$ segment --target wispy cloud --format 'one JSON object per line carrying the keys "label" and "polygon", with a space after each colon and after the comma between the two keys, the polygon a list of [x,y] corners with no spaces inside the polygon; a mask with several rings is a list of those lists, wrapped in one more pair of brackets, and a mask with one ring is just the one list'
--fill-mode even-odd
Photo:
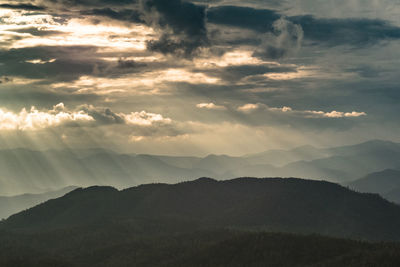
{"label": "wispy cloud", "polygon": [[284,114],[301,116],[307,118],[346,118],[366,116],[367,114],[364,112],[359,112],[355,111],[349,112],[333,111],[327,112],[315,110],[295,110],[290,107],[286,106],[280,107],[270,107],[264,104],[260,103],[253,104],[249,103],[238,107],[237,111],[249,114],[255,111],[261,111],[259,110],[274,112],[284,113]]}

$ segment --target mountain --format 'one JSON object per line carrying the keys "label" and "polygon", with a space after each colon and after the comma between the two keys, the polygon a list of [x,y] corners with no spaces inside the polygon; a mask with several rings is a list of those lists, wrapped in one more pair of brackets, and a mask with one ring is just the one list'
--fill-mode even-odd
{"label": "mountain", "polygon": [[250,163],[254,165],[260,165],[267,164],[277,166],[283,166],[289,163],[299,161],[306,160],[310,161],[316,159],[326,157],[332,155],[325,149],[316,148],[310,145],[306,145],[289,150],[271,150],[260,153],[255,154],[245,155],[244,158]]}
{"label": "mountain", "polygon": [[14,196],[0,196],[0,219],[4,219],[8,217],[13,214],[32,207],[37,205],[50,199],[56,198],[60,197],[73,190],[78,187],[73,186],[69,186],[59,190],[38,194],[26,194]]}
{"label": "mountain", "polygon": [[157,155],[135,154],[121,154],[101,148],[61,150],[36,151],[25,149],[18,149],[0,150],[0,195],[12,195],[28,193],[40,193],[44,191],[53,190],[71,185],[86,187],[93,185],[110,185],[121,189],[141,184],[154,182],[171,183],[195,179],[204,176],[225,179],[248,176],[261,177],[299,177],[315,179],[322,179],[342,183],[346,183],[367,174],[385,169],[395,169],[400,167],[400,144],[386,141],[373,140],[361,144],[331,148],[316,148],[309,145],[286,151],[280,150],[273,150],[258,154],[239,157],[233,157],[226,155],[209,155],[205,157],[178,157]]}
{"label": "mountain", "polygon": [[0,229],[23,229],[30,231],[57,229],[103,223],[110,221],[129,221],[137,227],[147,227],[151,221],[158,225],[178,224],[186,225],[190,228],[205,227],[231,227],[241,229],[252,229],[301,233],[317,233],[327,235],[375,240],[400,240],[400,207],[385,200],[378,195],[357,193],[339,185],[327,182],[289,178],[285,179],[279,178],[260,179],[256,178],[241,178],[224,181],[218,181],[208,178],[202,178],[198,180],[171,185],[163,184],[148,184],[119,191],[111,187],[91,187],[84,189],[77,189],[60,198],[48,201],[33,208],[11,216],[0,225]]}
{"label": "mountain", "polygon": [[359,144],[343,146],[328,148],[326,150],[333,155],[342,156],[354,156],[362,154],[368,154],[372,152],[376,155],[380,155],[386,158],[393,156],[397,156],[400,151],[400,143],[390,142],[392,141],[378,140],[371,140]]}
{"label": "mountain", "polygon": [[369,240],[400,240],[400,207],[387,201],[375,194],[357,193],[334,183],[290,178],[240,178],[224,181],[218,181],[208,178],[201,178],[193,181],[174,184],[148,184],[121,190],[105,186],[97,186],[76,189],[57,199],[53,199],[27,210],[11,216],[7,220],[0,222],[0,266],[49,267],[76,267],[97,266],[101,267],[156,266],[186,266],[190,267],[211,266],[247,266],[251,267],[266,266],[400,266],[400,243],[379,242],[375,243],[316,235],[310,233]]}
{"label": "mountain", "polygon": [[[345,183],[354,180],[354,177],[360,177],[372,172],[378,171],[389,168],[396,168],[400,166],[400,144],[388,141],[373,140],[359,144],[330,148],[315,148],[311,146],[306,146],[287,151],[279,150],[268,151],[260,154],[250,155],[244,156],[249,164],[232,169],[225,173],[222,178],[227,178],[236,176],[255,176],[259,177],[268,176],[293,177],[299,177],[315,179],[322,179],[341,183]],[[274,166],[272,163],[279,165],[285,162],[288,163],[281,166]]]}
{"label": "mountain", "polygon": [[271,173],[271,175],[288,177],[292,176],[301,177],[305,177],[315,179],[324,179],[342,183],[354,180],[354,177],[361,177],[369,173],[391,168],[396,168],[400,166],[400,144],[386,141],[373,140],[360,144],[326,149],[327,153],[331,154],[331,156],[319,159],[308,161],[299,161],[290,163]]}
{"label": "mountain", "polygon": [[232,157],[225,155],[208,155],[195,164],[195,167],[200,169],[209,170],[217,174],[218,175],[220,175],[230,170],[234,169],[239,168],[239,169],[249,165],[249,163],[245,159],[238,157]]}
{"label": "mountain", "polygon": [[[132,155],[118,154],[114,152],[102,149],[74,150],[59,150],[37,151],[25,149],[12,149],[8,150],[0,150],[0,195],[12,195],[28,193],[40,193],[44,191],[68,186],[72,184],[85,187],[93,185],[101,185],[110,184],[116,187],[121,188],[152,182],[166,182],[171,183],[180,181],[193,179],[203,176],[215,176],[215,174],[207,170],[203,170],[190,166],[186,168],[177,166],[180,164],[169,164],[165,158],[161,159],[156,156],[146,155]],[[181,159],[182,167],[185,161]]]}
{"label": "mountain", "polygon": [[157,155],[150,155],[160,160],[169,165],[181,168],[194,168],[195,164],[196,164],[203,159],[199,157],[194,157],[186,156],[188,157],[180,156],[175,156]]}
{"label": "mountain", "polygon": [[355,190],[362,192],[367,192],[376,193],[381,195],[389,200],[400,203],[400,170],[387,169],[382,171],[369,174],[362,178],[352,182],[348,184],[349,187]]}

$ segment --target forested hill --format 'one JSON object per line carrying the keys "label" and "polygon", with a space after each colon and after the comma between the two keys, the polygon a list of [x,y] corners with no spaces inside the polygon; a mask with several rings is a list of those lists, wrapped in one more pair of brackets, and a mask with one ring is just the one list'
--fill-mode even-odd
{"label": "forested hill", "polygon": [[372,240],[400,240],[400,207],[374,194],[358,193],[331,182],[296,179],[268,178],[264,179],[252,178],[241,178],[224,181],[218,181],[208,178],[201,178],[194,181],[171,185],[163,184],[148,184],[119,191],[111,187],[93,187],[75,190],[58,199],[51,200],[28,210],[12,216],[1,224],[1,228],[10,230],[39,231],[77,227],[98,223],[117,222],[127,222],[137,228],[148,227],[149,222],[159,226],[176,223],[184,224],[191,229],[221,227],[233,227],[239,229],[252,229],[301,233],[316,233],[333,236]]}

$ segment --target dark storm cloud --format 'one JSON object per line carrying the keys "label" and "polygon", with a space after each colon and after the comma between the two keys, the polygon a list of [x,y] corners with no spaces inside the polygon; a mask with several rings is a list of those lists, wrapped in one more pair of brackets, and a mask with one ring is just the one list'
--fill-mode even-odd
{"label": "dark storm cloud", "polygon": [[[353,18],[355,19],[329,19],[319,18],[309,15],[304,16],[297,16],[287,17],[286,19],[294,24],[300,25],[304,33],[304,37],[309,40],[334,46],[346,44],[353,45],[362,46],[377,42],[381,40],[390,39],[400,39],[400,28],[392,25],[386,21],[375,19]],[[252,30],[263,33],[274,31],[273,25],[275,21],[284,16],[273,10],[233,6],[222,6],[208,9],[207,14],[207,18],[208,22],[216,24],[238,27]]]}
{"label": "dark storm cloud", "polygon": [[45,7],[32,5],[33,4],[24,4],[20,3],[22,4],[0,4],[0,8],[16,9],[32,11],[40,11],[45,10]]}
{"label": "dark storm cloud", "polygon": [[262,41],[261,45],[257,48],[253,55],[261,58],[268,59],[278,59],[283,58],[289,55],[294,54],[301,48],[304,33],[300,25],[291,22],[283,18],[276,20],[273,24],[273,29],[272,34],[264,34],[262,37]]}
{"label": "dark storm cloud", "polygon": [[81,14],[86,15],[91,15],[102,16],[117,20],[138,23],[145,23],[145,21],[141,18],[141,14],[138,10],[130,9],[116,10],[109,8],[104,8],[100,9],[96,9],[88,10],[81,11]]}
{"label": "dark storm cloud", "polygon": [[[148,49],[166,54],[174,54],[187,57],[192,55],[198,48],[208,45],[208,41],[205,18],[207,9],[203,6],[180,0],[171,0],[167,1],[161,0],[140,0],[138,6],[136,1],[117,1],[95,0],[91,1],[71,0],[67,2],[54,0],[49,3],[58,3],[66,6],[69,4],[78,6],[101,7],[103,3],[107,7],[79,11],[84,15],[89,15],[102,16],[121,21],[127,21],[137,23],[144,23],[154,28],[159,32],[160,36],[158,40],[153,40],[148,42]],[[127,8],[130,3],[135,8]],[[122,6],[118,10],[114,7],[118,5]]]}
{"label": "dark storm cloud", "polygon": [[304,32],[305,38],[318,42],[323,42],[332,45],[340,45],[347,44],[361,46],[367,45],[381,40],[390,39],[400,39],[400,28],[392,25],[387,22],[381,20],[365,19],[328,19],[316,18],[312,16],[297,16],[289,18],[292,22],[296,23],[302,26]]}
{"label": "dark storm cloud", "polygon": [[168,54],[176,54],[184,56],[189,56],[199,47],[207,45],[207,32],[205,22],[205,7],[196,5],[192,3],[176,0],[165,1],[161,0],[144,0],[140,3],[145,13],[145,19],[147,23],[160,30],[162,34],[159,40],[148,42],[148,48],[153,51],[159,51]]}
{"label": "dark storm cloud", "polygon": [[219,24],[244,28],[255,30],[260,32],[264,32],[271,31],[273,22],[281,17],[281,15],[272,10],[262,9],[257,9],[248,7],[230,6],[220,6],[207,9],[207,21],[211,23]]}
{"label": "dark storm cloud", "polygon": [[114,6],[121,6],[131,4],[137,2],[136,0],[43,0],[43,2],[51,4],[58,4],[68,6],[94,6],[94,7],[103,5]]}

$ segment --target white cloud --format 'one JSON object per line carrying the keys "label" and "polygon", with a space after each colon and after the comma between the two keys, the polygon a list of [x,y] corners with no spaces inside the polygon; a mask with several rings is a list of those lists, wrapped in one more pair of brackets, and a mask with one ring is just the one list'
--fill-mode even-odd
{"label": "white cloud", "polygon": [[69,123],[80,123],[91,122],[95,119],[83,111],[77,111],[73,112],[67,111],[62,103],[60,103],[51,110],[40,111],[33,106],[28,112],[24,107],[19,113],[15,113],[4,109],[0,109],[0,130],[37,130],[52,127],[58,126]]}
{"label": "white cloud", "polygon": [[367,114],[364,112],[358,112],[354,111],[350,112],[346,112],[332,111],[328,112],[311,110],[303,110],[305,111],[299,110],[293,110],[292,108],[288,107],[282,107],[284,108],[273,109],[275,110],[279,110],[283,112],[289,112],[298,115],[310,118],[342,118],[366,116]]}
{"label": "white cloud", "polygon": [[258,103],[254,104],[248,103],[250,104],[246,104],[237,108],[238,111],[245,113],[251,113],[253,111],[267,108],[268,107],[264,104]]}
{"label": "white cloud", "polygon": [[73,111],[67,109],[63,103],[59,103],[50,110],[39,110],[33,106],[29,111],[24,108],[18,113],[1,108],[0,109],[0,130],[10,130],[31,131],[60,126],[64,126],[72,123],[84,126],[96,126],[115,124],[130,126],[137,130],[139,128],[157,128],[165,126],[172,127],[173,121],[169,118],[164,117],[160,114],[146,112],[146,111],[126,113],[114,113],[108,109],[96,108],[92,106],[82,106]]}
{"label": "white cloud", "polygon": [[325,117],[334,118],[351,117],[355,117],[366,116],[366,113],[364,112],[355,112],[357,111],[348,112],[344,113],[346,112],[330,111],[332,112],[323,113],[324,118]]}
{"label": "white cloud", "polygon": [[169,118],[164,118],[161,114],[149,113],[145,111],[140,111],[142,112],[133,112],[129,114],[125,114],[121,113],[119,115],[123,118],[124,118],[126,124],[129,125],[150,126],[156,123],[159,124],[171,124],[172,120]]}
{"label": "white cloud", "polygon": [[226,110],[226,107],[222,105],[217,105],[211,102],[212,103],[200,103],[196,105],[196,107],[201,109],[218,110]]}
{"label": "white cloud", "polygon": [[308,118],[340,118],[359,117],[368,115],[364,112],[359,112],[355,111],[349,112],[332,111],[328,112],[312,110],[295,110],[292,108],[287,106],[279,107],[269,107],[266,105],[261,103],[253,104],[249,103],[244,105],[237,108],[238,111],[245,113],[250,113],[257,110],[265,110],[275,112],[279,112],[296,115],[301,116]]}

